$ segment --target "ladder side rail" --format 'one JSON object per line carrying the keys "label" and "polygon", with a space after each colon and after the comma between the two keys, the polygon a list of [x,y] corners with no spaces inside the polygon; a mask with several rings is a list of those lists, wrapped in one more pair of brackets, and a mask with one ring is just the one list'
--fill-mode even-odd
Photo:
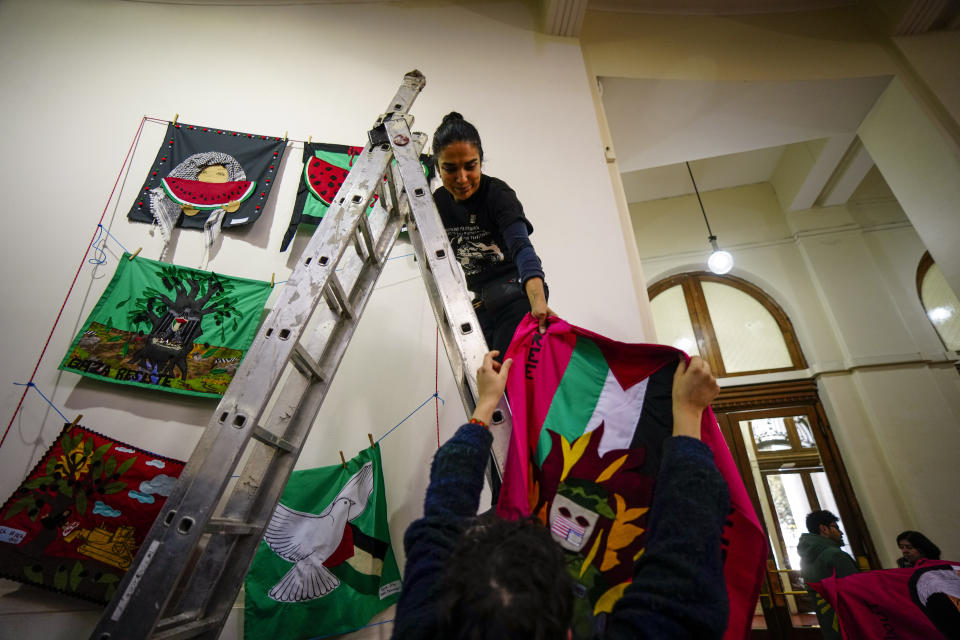
{"label": "ladder side rail", "polygon": [[[113,637],[111,629],[121,630],[116,637],[145,637],[150,632],[194,550],[206,527],[212,505],[217,505],[254,429],[263,429],[258,424],[264,408],[273,394],[275,385],[294,352],[293,345],[283,350],[265,348],[265,340],[270,332],[269,327],[258,335],[237,376],[250,382],[254,363],[279,363],[271,377],[273,383],[261,389],[260,404],[245,414],[244,383],[231,385],[204,433],[167,505],[167,515],[154,523],[131,569],[125,577],[92,636],[98,640]],[[320,284],[298,265],[281,294],[281,300],[292,304],[304,293],[310,293],[308,313],[300,319],[302,328],[316,309],[319,298],[331,291],[327,283],[349,242],[348,234],[354,234],[361,216],[390,159],[390,154],[379,153],[370,145],[361,155],[359,165],[369,164],[373,155],[383,161],[376,174],[376,185],[352,170],[341,190],[350,197],[338,198],[337,205],[346,203],[347,214],[353,223],[343,230],[339,224],[312,239],[304,253],[308,258],[302,266],[310,265],[310,257],[326,253],[328,269]],[[424,77],[416,70],[406,75],[388,110],[388,114],[406,113],[425,83]],[[292,311],[285,305],[277,303],[267,320],[281,320]],[[329,265],[329,251],[318,251],[326,239],[337,244],[336,259]],[[365,197],[349,196],[353,182],[367,191]],[[205,468],[222,466],[218,484],[216,474],[204,474]],[[175,530],[182,536],[178,539],[172,532],[179,508],[182,514]],[[343,222],[342,208],[336,205],[337,215],[331,216]],[[194,494],[203,494],[203,503],[195,504]],[[302,331],[297,331],[294,343],[299,346]],[[238,429],[220,428],[221,424],[231,424]],[[268,440],[279,442],[273,435],[267,434]],[[233,464],[217,465],[231,460]],[[156,597],[161,590],[166,596]]]}
{"label": "ladder side rail", "polygon": [[[401,118],[393,118],[384,122],[408,196],[419,243],[414,239],[414,246],[434,310],[455,379],[468,414],[472,413],[477,395],[476,370],[481,366],[487,346],[474,309],[468,295],[459,265],[451,248],[417,154],[409,144],[399,144],[411,137],[407,122]],[[512,421],[506,400],[502,397],[490,429],[494,437],[492,449],[494,467],[491,471],[492,488],[498,489],[498,478],[502,476],[512,431]]]}
{"label": "ladder side rail", "polygon": [[[155,611],[162,610],[210,516],[211,498],[222,494],[254,425],[300,338],[301,331],[327,286],[328,280],[343,254],[372,195],[371,173],[379,180],[392,155],[380,149],[366,149],[358,161],[353,181],[348,177],[336,200],[326,232],[314,236],[304,252],[312,260],[302,259],[285,287],[212,418],[165,507],[165,516],[154,523],[135,563],[136,570],[129,570],[101,622],[118,623],[128,605]],[[136,603],[131,599],[148,588],[152,595],[147,603]],[[271,339],[266,333],[280,334],[287,327],[286,340]],[[322,268],[318,277],[308,268],[315,262]],[[100,638],[105,631],[99,625],[93,637]],[[130,620],[144,620],[144,616],[126,616]]]}
{"label": "ladder side rail", "polygon": [[[192,587],[184,599],[184,608],[204,611],[205,617],[225,621],[235,601],[244,577],[248,571],[268,523],[296,462],[296,455],[281,455],[270,467],[270,474],[260,474],[270,486],[257,493],[255,505],[244,492],[232,494],[224,510],[224,517],[231,519],[249,519],[257,524],[257,529],[251,535],[238,538],[234,543],[216,536],[210,543],[222,547],[213,554],[226,552],[227,544],[234,544],[236,548],[228,551],[235,560],[230,562],[207,560],[209,566],[197,572],[212,577]],[[348,324],[350,335],[338,343],[346,347],[373,292],[373,287],[396,240],[409,211],[409,205],[402,198],[396,212],[390,214],[375,246],[375,252],[371,257],[371,272],[375,267],[376,273],[367,274],[356,290],[363,293],[352,302],[357,310],[356,321]],[[329,386],[325,381],[318,381],[308,389],[303,403],[285,435],[287,439],[294,441],[305,439],[319,411]],[[221,630],[219,626],[207,630],[197,637],[215,639]],[[246,465],[268,466],[264,460],[254,454]],[[257,472],[244,470],[240,480],[257,477]],[[333,369],[337,369],[344,350],[329,355],[338,359]],[[167,638],[165,634],[155,634],[155,638]],[[265,496],[275,496],[271,501]]]}
{"label": "ladder side rail", "polygon": [[[276,455],[266,447],[259,447],[252,454],[220,517],[230,521],[249,521],[254,524],[250,535],[237,538],[222,536],[212,537],[186,592],[178,606],[181,611],[201,611],[205,619],[225,621],[235,600],[244,576],[248,570],[270,518],[296,462],[296,455]],[[343,350],[328,351],[324,356],[337,362],[322,362],[323,369],[335,372],[362,313],[373,292],[373,287],[394,244],[409,208],[408,204],[391,213],[383,212],[386,218],[383,230],[375,243],[371,237],[368,246],[374,249],[368,256],[369,272],[362,275],[354,287],[354,296],[348,303],[357,310],[355,322],[344,323],[351,334],[331,343],[343,345]],[[296,411],[293,420],[287,419],[287,426],[282,437],[300,447],[309,432],[329,387],[328,382],[320,380],[302,393],[305,402]],[[199,637],[216,638],[220,625],[206,630]],[[155,638],[178,637],[175,629],[167,633],[157,632]],[[259,481],[271,487],[253,487]],[[270,417],[278,415],[274,410]]]}

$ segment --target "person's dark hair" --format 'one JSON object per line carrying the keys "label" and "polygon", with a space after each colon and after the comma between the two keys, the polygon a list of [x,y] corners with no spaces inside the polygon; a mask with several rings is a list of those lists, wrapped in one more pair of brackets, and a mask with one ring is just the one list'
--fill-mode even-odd
{"label": "person's dark hair", "polygon": [[566,569],[563,551],[552,539],[548,530],[538,521],[528,519],[508,521],[490,514],[480,517],[460,538],[444,571],[439,608],[439,637],[452,640],[485,640],[502,639],[553,640],[564,637],[571,623],[573,608],[573,581]]}
{"label": "person's dark hair", "polygon": [[917,531],[907,530],[899,534],[896,539],[898,546],[901,541],[905,539],[916,549],[917,549],[924,558],[936,560],[940,560],[941,551],[939,547],[923,534]]}
{"label": "person's dark hair", "polygon": [[436,159],[441,151],[450,144],[456,142],[466,142],[474,145],[477,149],[480,162],[483,162],[483,150],[478,131],[475,126],[465,120],[460,113],[453,111],[445,116],[433,135],[432,150],[435,164],[438,163]]}
{"label": "person's dark hair", "polygon": [[839,518],[831,512],[827,510],[816,510],[807,515],[806,520],[806,527],[809,532],[815,534],[819,534],[819,525],[829,526],[839,521]]}

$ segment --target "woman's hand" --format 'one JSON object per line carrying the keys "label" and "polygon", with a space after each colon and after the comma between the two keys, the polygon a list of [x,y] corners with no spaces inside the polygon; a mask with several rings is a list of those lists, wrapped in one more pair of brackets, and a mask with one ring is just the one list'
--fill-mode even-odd
{"label": "woman's hand", "polygon": [[524,283],[525,291],[529,301],[533,317],[537,319],[539,327],[539,332],[542,334],[546,332],[547,318],[551,316],[556,316],[555,312],[548,307],[542,278],[538,277],[532,277]]}
{"label": "woman's hand", "polygon": [[702,412],[719,393],[720,389],[706,361],[698,356],[693,356],[688,363],[681,359],[675,372],[672,390],[673,420],[673,436],[682,435],[699,439]]}
{"label": "woman's hand", "polygon": [[493,359],[500,353],[496,349],[485,354],[482,365],[477,371],[478,399],[472,418],[480,421],[487,425],[491,424],[493,413],[497,407],[504,392],[509,371],[512,365],[512,359],[507,359],[503,364]]}

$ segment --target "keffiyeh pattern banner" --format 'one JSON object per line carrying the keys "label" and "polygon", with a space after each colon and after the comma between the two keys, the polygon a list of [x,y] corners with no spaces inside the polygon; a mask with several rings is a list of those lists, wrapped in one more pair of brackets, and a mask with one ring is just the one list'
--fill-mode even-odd
{"label": "keffiyeh pattern banner", "polygon": [[206,397],[222,397],[253,339],[271,288],[268,282],[237,278],[150,260],[140,257],[131,260],[124,254],[111,281],[73,342],[60,365],[61,369],[112,382]]}
{"label": "keffiyeh pattern banner", "polygon": [[63,431],[19,487],[0,509],[0,573],[3,577],[104,604],[109,601],[183,469],[184,462],[159,456],[107,437],[78,425],[65,425]]}
{"label": "keffiyeh pattern banner", "polygon": [[272,517],[245,582],[244,637],[249,639],[278,638],[297,640],[341,633],[363,626],[375,615],[398,600],[400,588],[400,577],[391,543],[379,447],[370,447],[345,464],[293,472]]}
{"label": "keffiyeh pattern banner", "polygon": [[220,230],[252,224],[262,213],[275,181],[285,143],[282,138],[193,125],[171,123],[147,177],[128,214],[130,221],[157,223],[165,241],[169,241],[171,231],[175,227],[202,229],[207,233],[207,245],[212,244]]}

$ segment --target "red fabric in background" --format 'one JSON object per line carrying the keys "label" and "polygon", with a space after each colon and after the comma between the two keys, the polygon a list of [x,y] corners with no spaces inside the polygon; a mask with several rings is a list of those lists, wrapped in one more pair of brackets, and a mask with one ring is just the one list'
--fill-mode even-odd
{"label": "red fabric in background", "polygon": [[14,493],[0,509],[0,573],[3,577],[85,599],[106,603],[129,566],[183,469],[184,462],[159,456],[79,426],[65,425],[64,429]]}
{"label": "red fabric in background", "polygon": [[810,587],[826,599],[837,612],[843,637],[847,640],[875,640],[889,638],[901,640],[936,640],[944,637],[914,601],[909,588],[910,579],[916,571],[933,566],[958,566],[953,562],[921,560],[916,567],[909,568],[868,571],[841,578],[829,577],[817,583],[808,583]]}

